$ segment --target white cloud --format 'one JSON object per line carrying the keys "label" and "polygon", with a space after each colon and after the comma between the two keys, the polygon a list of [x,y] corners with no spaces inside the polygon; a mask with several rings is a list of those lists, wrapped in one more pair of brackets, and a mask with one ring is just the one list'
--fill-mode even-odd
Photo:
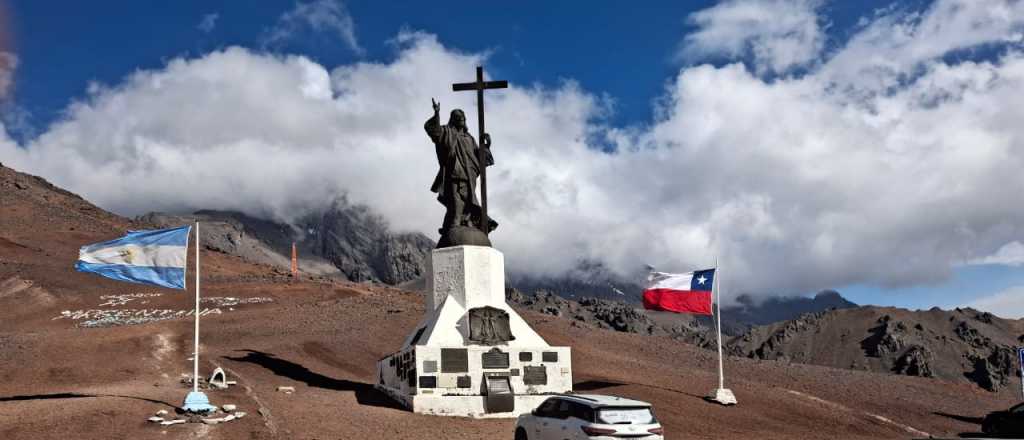
{"label": "white cloud", "polygon": [[1003,318],[1012,319],[1019,319],[1024,318],[1024,286],[1015,286],[990,296],[981,298],[966,305],[967,307],[971,307],[982,311],[986,311]]}
{"label": "white cloud", "polygon": [[199,23],[196,28],[206,33],[212,32],[216,26],[216,22],[219,17],[219,13],[210,13],[204,15]]}
{"label": "white cloud", "polygon": [[0,101],[8,97],[13,86],[14,80],[14,75],[19,63],[19,59],[15,54],[8,52],[0,51]]}
{"label": "white cloud", "polygon": [[1019,266],[1024,265],[1024,245],[1019,241],[1014,241],[1004,245],[991,255],[969,261],[968,264],[981,265],[992,264],[996,265]]}
{"label": "white cloud", "polygon": [[1019,47],[1024,37],[1024,2],[1013,0],[978,1],[974,0],[937,0],[925,11],[887,11],[862,28],[827,64],[822,76],[846,86],[853,86],[870,92],[883,91],[896,87],[921,71],[923,63],[933,62],[943,56],[958,51],[974,51],[989,46],[1009,43]]}
{"label": "white cloud", "polygon": [[20,60],[15,54],[0,50],[0,127],[7,131],[0,130],[0,141],[4,140],[8,134],[15,133],[25,136],[32,136],[35,132],[30,121],[31,115],[28,111],[13,100],[14,78]]}
{"label": "white cloud", "polygon": [[267,43],[276,43],[290,38],[302,29],[309,29],[315,32],[335,33],[350,49],[359,54],[364,52],[356,38],[354,21],[344,4],[337,0],[315,0],[307,3],[297,1],[295,7],[281,16],[276,24],[270,31],[266,39]]}
{"label": "white cloud", "polygon": [[[845,87],[826,60],[803,75],[765,80],[740,65],[684,67],[671,81],[657,119],[646,127],[612,127],[602,119],[610,109],[604,100],[569,81],[555,87],[521,85],[488,94],[488,118],[497,164],[488,174],[492,215],[502,224],[492,238],[513,269],[549,273],[567,270],[580,260],[603,261],[622,274],[649,263],[665,271],[694,269],[721,257],[726,290],[758,293],[811,291],[854,283],[899,286],[942,281],[958,263],[988,256],[1024,235],[1024,211],[1017,202],[1024,191],[1024,107],[1024,53],[1012,48],[991,62],[943,61],[940,54],[917,61],[921,72],[887,93],[861,94],[858,87]],[[303,57],[270,55],[233,47],[192,59],[175,59],[162,69],[138,72],[115,86],[95,87],[87,100],[73,104],[62,119],[22,149],[0,142],[0,161],[42,176],[120,214],[201,208],[232,209],[289,220],[347,190],[353,200],[368,204],[399,228],[435,235],[444,211],[427,189],[436,171],[433,149],[421,128],[435,96],[446,112],[455,106],[473,111],[473,94],[450,92],[450,83],[468,78],[484,56],[447,49],[427,33],[399,35],[395,60],[385,63],[362,62],[328,69]],[[604,137],[618,148],[611,154],[592,147],[587,140]],[[860,51],[856,34],[849,47]]]}
{"label": "white cloud", "polygon": [[733,58],[752,56],[756,70],[760,73],[783,73],[793,68],[805,65],[815,60],[824,46],[825,36],[816,10],[823,4],[822,0],[726,0],[710,8],[699,11],[690,16],[689,21],[699,29],[685,37],[681,55],[688,58],[709,55],[723,55]]}

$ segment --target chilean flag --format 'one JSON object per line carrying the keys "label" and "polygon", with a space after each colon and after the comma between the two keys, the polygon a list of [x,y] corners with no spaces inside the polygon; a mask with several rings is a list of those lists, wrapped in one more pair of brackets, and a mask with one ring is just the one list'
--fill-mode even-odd
{"label": "chilean flag", "polygon": [[708,269],[681,274],[672,274],[657,272],[651,272],[649,286],[643,291],[643,304],[645,309],[708,315],[712,315],[712,292],[715,269]]}

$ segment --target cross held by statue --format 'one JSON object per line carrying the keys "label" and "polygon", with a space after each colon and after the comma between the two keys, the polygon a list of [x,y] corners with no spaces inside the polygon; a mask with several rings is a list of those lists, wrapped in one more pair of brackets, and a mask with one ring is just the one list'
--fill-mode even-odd
{"label": "cross held by statue", "polygon": [[[482,146],[485,131],[484,112],[484,103],[483,92],[487,89],[508,88],[508,82],[504,80],[496,81],[484,81],[483,76],[483,70],[482,66],[477,66],[476,71],[476,81],[467,83],[456,83],[452,85],[453,91],[466,91],[475,90],[477,94],[478,124],[478,141],[482,144],[478,150],[479,164],[485,164],[484,151]],[[486,166],[480,166],[480,175],[481,213],[480,228],[486,236],[490,231],[488,227],[489,223],[486,175]]]}

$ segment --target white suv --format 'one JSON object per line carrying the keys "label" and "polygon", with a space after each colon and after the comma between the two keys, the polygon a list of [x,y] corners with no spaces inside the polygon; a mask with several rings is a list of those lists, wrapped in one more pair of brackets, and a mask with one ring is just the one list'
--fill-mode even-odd
{"label": "white suv", "polygon": [[517,421],[514,440],[612,439],[663,440],[663,429],[657,420],[649,403],[612,396],[572,394],[550,397],[531,413],[520,415]]}

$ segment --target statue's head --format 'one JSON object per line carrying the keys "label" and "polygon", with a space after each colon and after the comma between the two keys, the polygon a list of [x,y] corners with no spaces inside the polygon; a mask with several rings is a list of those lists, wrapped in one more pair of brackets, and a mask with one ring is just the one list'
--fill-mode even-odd
{"label": "statue's head", "polygon": [[453,126],[460,129],[465,130],[467,129],[466,122],[466,118],[464,112],[460,109],[455,109],[451,111],[450,118],[448,124],[449,126]]}

